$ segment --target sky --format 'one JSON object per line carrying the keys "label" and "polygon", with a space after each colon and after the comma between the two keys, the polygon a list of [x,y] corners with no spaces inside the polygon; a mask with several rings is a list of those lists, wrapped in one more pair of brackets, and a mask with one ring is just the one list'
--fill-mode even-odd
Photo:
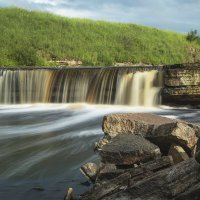
{"label": "sky", "polygon": [[24,8],[30,10],[37,10],[49,12],[59,15],[70,17],[81,18],[87,18],[101,20],[121,22],[140,24],[153,27],[180,32],[188,32],[193,29],[197,29],[200,33],[200,0],[0,0],[0,7],[5,7],[12,6]]}

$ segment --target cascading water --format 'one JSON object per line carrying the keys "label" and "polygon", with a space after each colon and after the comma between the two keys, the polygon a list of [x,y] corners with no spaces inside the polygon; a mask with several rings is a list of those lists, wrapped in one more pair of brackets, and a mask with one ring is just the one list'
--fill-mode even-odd
{"label": "cascading water", "polygon": [[84,69],[77,69],[47,70],[43,69],[31,70],[0,70],[0,104],[46,103],[72,103],[83,102],[97,104],[111,104],[124,105],[147,106],[153,106],[160,103],[160,89],[162,86],[162,72],[155,70],[139,72],[132,68],[113,68],[91,69],[88,68]]}

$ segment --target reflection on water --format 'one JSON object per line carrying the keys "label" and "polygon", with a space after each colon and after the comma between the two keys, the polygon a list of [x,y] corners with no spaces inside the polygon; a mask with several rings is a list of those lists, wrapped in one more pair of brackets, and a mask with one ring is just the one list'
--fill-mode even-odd
{"label": "reflection on water", "polygon": [[4,105],[0,106],[0,195],[0,199],[5,200],[16,199],[14,200],[57,199],[62,199],[66,188],[70,186],[75,188],[78,193],[83,192],[87,187],[79,184],[87,180],[79,173],[79,167],[84,163],[89,161],[99,159],[93,152],[93,143],[103,135],[101,128],[102,117],[106,114],[110,113],[127,112],[150,112],[170,117],[183,119],[197,123],[200,123],[200,110],[161,108],[124,107],[108,106],[99,106],[83,104],[50,104],[48,105],[36,104],[34,105],[12,105],[8,106]]}

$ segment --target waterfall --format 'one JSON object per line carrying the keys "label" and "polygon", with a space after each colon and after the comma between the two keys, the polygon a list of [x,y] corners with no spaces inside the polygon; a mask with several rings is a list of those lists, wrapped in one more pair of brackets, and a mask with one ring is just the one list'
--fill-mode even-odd
{"label": "waterfall", "polygon": [[79,69],[76,68],[72,69],[42,69],[22,70],[0,69],[0,103],[3,104],[46,103],[65,103],[72,102],[76,103],[83,102],[95,104],[114,104],[123,105],[146,106],[154,106],[160,104],[160,90],[162,86],[162,72],[158,70],[144,71],[137,71],[132,68],[102,68],[100,69],[84,68]]}

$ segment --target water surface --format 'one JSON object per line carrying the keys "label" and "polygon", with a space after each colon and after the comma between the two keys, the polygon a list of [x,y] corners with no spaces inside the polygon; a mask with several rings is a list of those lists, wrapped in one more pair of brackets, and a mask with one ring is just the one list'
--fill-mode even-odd
{"label": "water surface", "polygon": [[200,123],[200,110],[181,108],[171,108],[167,107],[155,108],[139,107],[95,105],[81,104],[31,104],[29,105],[0,105],[0,195],[0,199],[5,200],[9,200],[13,199],[18,200],[41,200],[46,199],[50,200],[63,199],[64,194],[67,187],[74,187],[79,194],[86,190],[89,185],[83,184],[86,180],[79,171],[81,165],[89,161],[94,161],[99,158],[93,151],[94,142],[100,139],[103,135],[101,128],[102,118],[105,114],[124,112],[149,112],[173,118],[177,118],[187,120],[196,123]]}

